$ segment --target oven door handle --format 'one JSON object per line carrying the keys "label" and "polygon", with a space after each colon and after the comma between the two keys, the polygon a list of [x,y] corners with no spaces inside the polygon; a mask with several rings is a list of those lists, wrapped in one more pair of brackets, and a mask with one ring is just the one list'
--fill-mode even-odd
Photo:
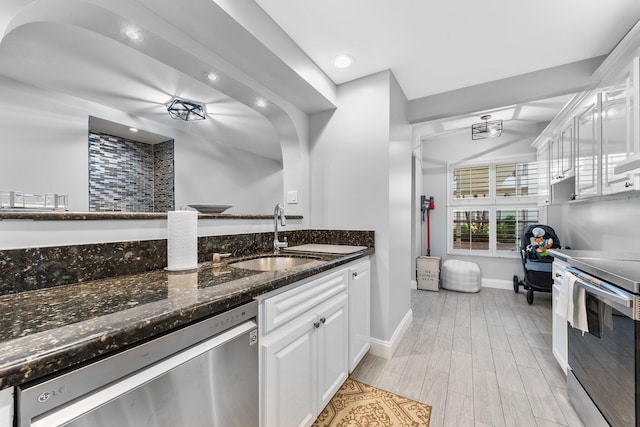
{"label": "oven door handle", "polygon": [[599,280],[597,284],[593,283],[590,283],[578,274],[572,271],[568,271],[576,277],[576,284],[591,293],[602,297],[626,307],[632,307],[633,305],[634,299],[632,295],[614,287],[614,286]]}

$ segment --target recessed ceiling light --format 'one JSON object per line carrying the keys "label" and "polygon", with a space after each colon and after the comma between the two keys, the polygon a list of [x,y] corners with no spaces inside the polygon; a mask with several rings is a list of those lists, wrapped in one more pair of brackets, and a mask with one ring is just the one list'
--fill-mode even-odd
{"label": "recessed ceiling light", "polygon": [[256,107],[263,108],[267,106],[267,101],[264,99],[260,98],[256,100],[255,105]]}
{"label": "recessed ceiling light", "polygon": [[125,29],[124,33],[129,39],[134,40],[140,40],[142,37],[140,33],[137,29],[131,28],[126,30]]}
{"label": "recessed ceiling light", "polygon": [[131,132],[138,132],[138,129],[133,127],[130,127],[129,130]]}
{"label": "recessed ceiling light", "polygon": [[346,68],[351,66],[353,62],[354,58],[350,56],[345,54],[344,54],[337,56],[334,61],[334,65],[338,68]]}
{"label": "recessed ceiling light", "polygon": [[207,74],[207,78],[211,81],[215,81],[219,78],[217,74],[213,72],[211,72]]}

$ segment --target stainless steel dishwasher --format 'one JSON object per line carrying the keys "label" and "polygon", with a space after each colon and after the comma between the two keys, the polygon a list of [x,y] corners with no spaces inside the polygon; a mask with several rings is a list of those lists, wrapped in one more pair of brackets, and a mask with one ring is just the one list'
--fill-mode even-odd
{"label": "stainless steel dishwasher", "polygon": [[128,426],[169,427],[181,426],[224,427],[234,426],[243,427],[258,426],[258,387],[257,302],[252,302],[106,358],[50,379],[18,387],[16,394],[17,427],[71,426],[76,427]]}

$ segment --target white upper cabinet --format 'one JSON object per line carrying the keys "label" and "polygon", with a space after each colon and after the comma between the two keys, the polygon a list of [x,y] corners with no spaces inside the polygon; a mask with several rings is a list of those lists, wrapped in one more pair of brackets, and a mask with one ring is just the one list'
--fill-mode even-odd
{"label": "white upper cabinet", "polygon": [[537,148],[537,153],[536,155],[538,171],[538,205],[542,206],[550,204],[550,184],[549,180],[550,174],[550,162],[549,156],[550,146],[548,143],[542,145]]}
{"label": "white upper cabinet", "polygon": [[573,154],[574,148],[574,121],[572,117],[563,125],[557,133],[553,135],[549,142],[550,174],[550,180],[552,184],[574,176],[574,158]]}
{"label": "white upper cabinet", "polygon": [[558,141],[559,145],[559,173],[560,171],[559,179],[564,179],[573,175],[574,166],[573,159],[574,129],[574,120],[570,119],[561,129]]}
{"label": "white upper cabinet", "polygon": [[[593,74],[596,87],[575,96],[554,119],[532,144],[537,150],[539,164],[547,162],[548,157],[550,191],[553,203],[570,200],[640,190],[640,22],[638,22],[620,42]],[[543,205],[548,198],[538,200]]]}
{"label": "white upper cabinet", "polygon": [[599,110],[598,95],[587,102],[585,107],[580,110],[575,120],[577,129],[576,148],[576,196],[580,197],[588,195],[593,196],[599,193],[598,183],[599,147],[600,142],[599,131]]}
{"label": "white upper cabinet", "polygon": [[637,81],[638,65],[638,58],[635,58],[632,64],[614,84],[605,88],[602,93],[602,194],[608,194],[637,188],[637,173],[631,172],[616,173],[616,167],[639,152],[638,147],[638,138],[634,131],[635,125],[634,121],[638,121],[637,112],[634,105],[636,101],[638,87],[633,81]]}

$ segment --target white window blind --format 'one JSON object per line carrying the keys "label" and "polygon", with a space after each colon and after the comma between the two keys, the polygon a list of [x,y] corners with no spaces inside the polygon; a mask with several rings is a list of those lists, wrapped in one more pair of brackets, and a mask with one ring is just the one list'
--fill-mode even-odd
{"label": "white window blind", "polygon": [[489,251],[489,210],[453,210],[453,248],[456,249]]}
{"label": "white window blind", "polygon": [[462,166],[451,169],[451,187],[449,203],[449,249],[455,253],[474,253],[488,255],[495,255],[518,251],[520,237],[525,226],[538,222],[537,196],[538,192],[538,170],[536,161],[512,161],[482,165]]}
{"label": "white window blind", "polygon": [[538,221],[538,212],[537,208],[530,208],[526,209],[502,209],[496,210],[496,251],[517,251],[520,245],[520,238],[525,227],[531,224],[536,224]]}
{"label": "white window blind", "polygon": [[537,162],[523,162],[521,163],[497,164],[495,167],[496,196],[504,198],[511,197],[536,196],[538,192],[538,183]]}
{"label": "white window blind", "polygon": [[474,198],[485,198],[489,197],[489,167],[485,166],[479,167],[455,168],[453,174],[453,196],[455,199]]}

